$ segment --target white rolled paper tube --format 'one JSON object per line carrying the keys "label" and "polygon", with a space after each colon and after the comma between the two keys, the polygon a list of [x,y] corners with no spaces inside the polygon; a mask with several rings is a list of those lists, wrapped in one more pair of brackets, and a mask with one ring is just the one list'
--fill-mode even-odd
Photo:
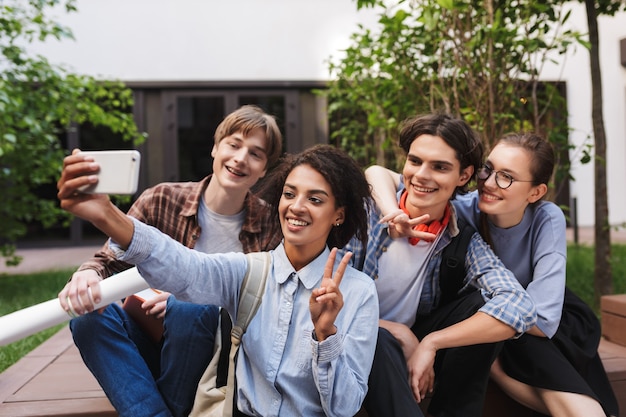
{"label": "white rolled paper tube", "polygon": [[[63,310],[57,297],[56,298],[45,302],[28,307],[0,317],[0,346],[3,346],[69,320],[72,316]],[[102,297],[100,303],[96,304],[96,309],[106,306],[139,291],[149,288],[148,284],[140,275],[136,267],[134,267],[107,278],[99,283]]]}

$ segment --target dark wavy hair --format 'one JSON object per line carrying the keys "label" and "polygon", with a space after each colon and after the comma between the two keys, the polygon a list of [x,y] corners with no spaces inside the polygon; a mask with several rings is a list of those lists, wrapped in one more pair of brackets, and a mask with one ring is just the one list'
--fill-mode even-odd
{"label": "dark wavy hair", "polygon": [[455,151],[456,157],[460,164],[461,171],[469,166],[473,166],[474,170],[473,174],[465,184],[456,188],[455,193],[464,194],[468,192],[468,185],[475,177],[478,170],[482,165],[484,148],[481,140],[474,130],[464,121],[451,115],[444,113],[433,113],[431,114],[421,115],[410,118],[404,121],[401,126],[399,143],[403,150],[408,153],[411,145],[415,139],[422,135],[428,135],[437,136],[443,139],[445,143]]}
{"label": "dark wavy hair", "polygon": [[297,154],[285,156],[263,181],[259,190],[259,194],[272,208],[274,221],[278,221],[278,207],[282,194],[285,181],[291,171],[296,167],[302,165],[308,165],[321,174],[330,186],[336,202],[336,208],[343,207],[345,212],[345,218],[342,224],[331,229],[326,242],[330,248],[334,247],[341,248],[354,236],[365,244],[367,240],[368,216],[371,194],[370,189],[363,172],[354,159],[343,151],[329,145],[316,145]]}

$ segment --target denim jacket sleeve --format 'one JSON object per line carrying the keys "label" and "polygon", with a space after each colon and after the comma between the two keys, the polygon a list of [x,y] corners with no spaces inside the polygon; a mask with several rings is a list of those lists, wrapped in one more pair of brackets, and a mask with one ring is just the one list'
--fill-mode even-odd
{"label": "denim jacket sleeve", "polygon": [[482,295],[486,302],[480,311],[493,317],[515,329],[518,337],[536,324],[537,317],[535,307],[531,298],[514,276],[504,265],[478,233],[475,233],[470,242],[466,259],[467,279],[481,290]]}

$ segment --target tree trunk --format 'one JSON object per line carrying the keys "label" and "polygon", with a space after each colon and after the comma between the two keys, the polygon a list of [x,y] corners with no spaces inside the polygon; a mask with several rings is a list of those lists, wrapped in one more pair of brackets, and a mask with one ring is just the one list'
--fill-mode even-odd
{"label": "tree trunk", "polygon": [[610,229],[609,222],[606,165],[606,139],[603,116],[602,86],[599,55],[599,39],[597,21],[597,14],[593,0],[585,0],[589,32],[590,50],[590,62],[592,86],[592,118],[595,147],[594,172],[595,198],[595,258],[594,281],[595,298],[598,302],[601,295],[613,293],[613,284],[610,260],[611,254]]}
{"label": "tree trunk", "polygon": [[388,161],[386,161],[384,149],[383,144],[386,137],[385,132],[383,128],[376,128],[373,135],[374,141],[374,147],[376,154],[376,164],[383,166],[388,166]]}

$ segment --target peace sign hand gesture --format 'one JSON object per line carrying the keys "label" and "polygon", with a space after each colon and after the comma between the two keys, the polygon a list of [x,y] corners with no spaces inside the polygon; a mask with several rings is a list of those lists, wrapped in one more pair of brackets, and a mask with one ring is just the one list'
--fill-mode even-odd
{"label": "peace sign hand gesture", "polygon": [[314,325],[316,339],[321,342],[331,335],[335,334],[337,330],[334,324],[336,318],[343,305],[343,297],[339,288],[342,279],[352,253],[349,252],[344,255],[337,269],[333,276],[333,270],[336,258],[337,248],[333,248],[329,256],[325,267],[324,274],[320,287],[313,290],[309,302],[311,318]]}
{"label": "peace sign hand gesture", "polygon": [[415,230],[415,227],[420,224],[428,222],[431,217],[427,214],[411,219],[403,210],[398,209],[389,213],[380,219],[379,223],[387,223],[389,235],[393,238],[401,238],[405,237],[412,238],[417,238],[429,242],[434,241],[437,235],[427,232]]}

